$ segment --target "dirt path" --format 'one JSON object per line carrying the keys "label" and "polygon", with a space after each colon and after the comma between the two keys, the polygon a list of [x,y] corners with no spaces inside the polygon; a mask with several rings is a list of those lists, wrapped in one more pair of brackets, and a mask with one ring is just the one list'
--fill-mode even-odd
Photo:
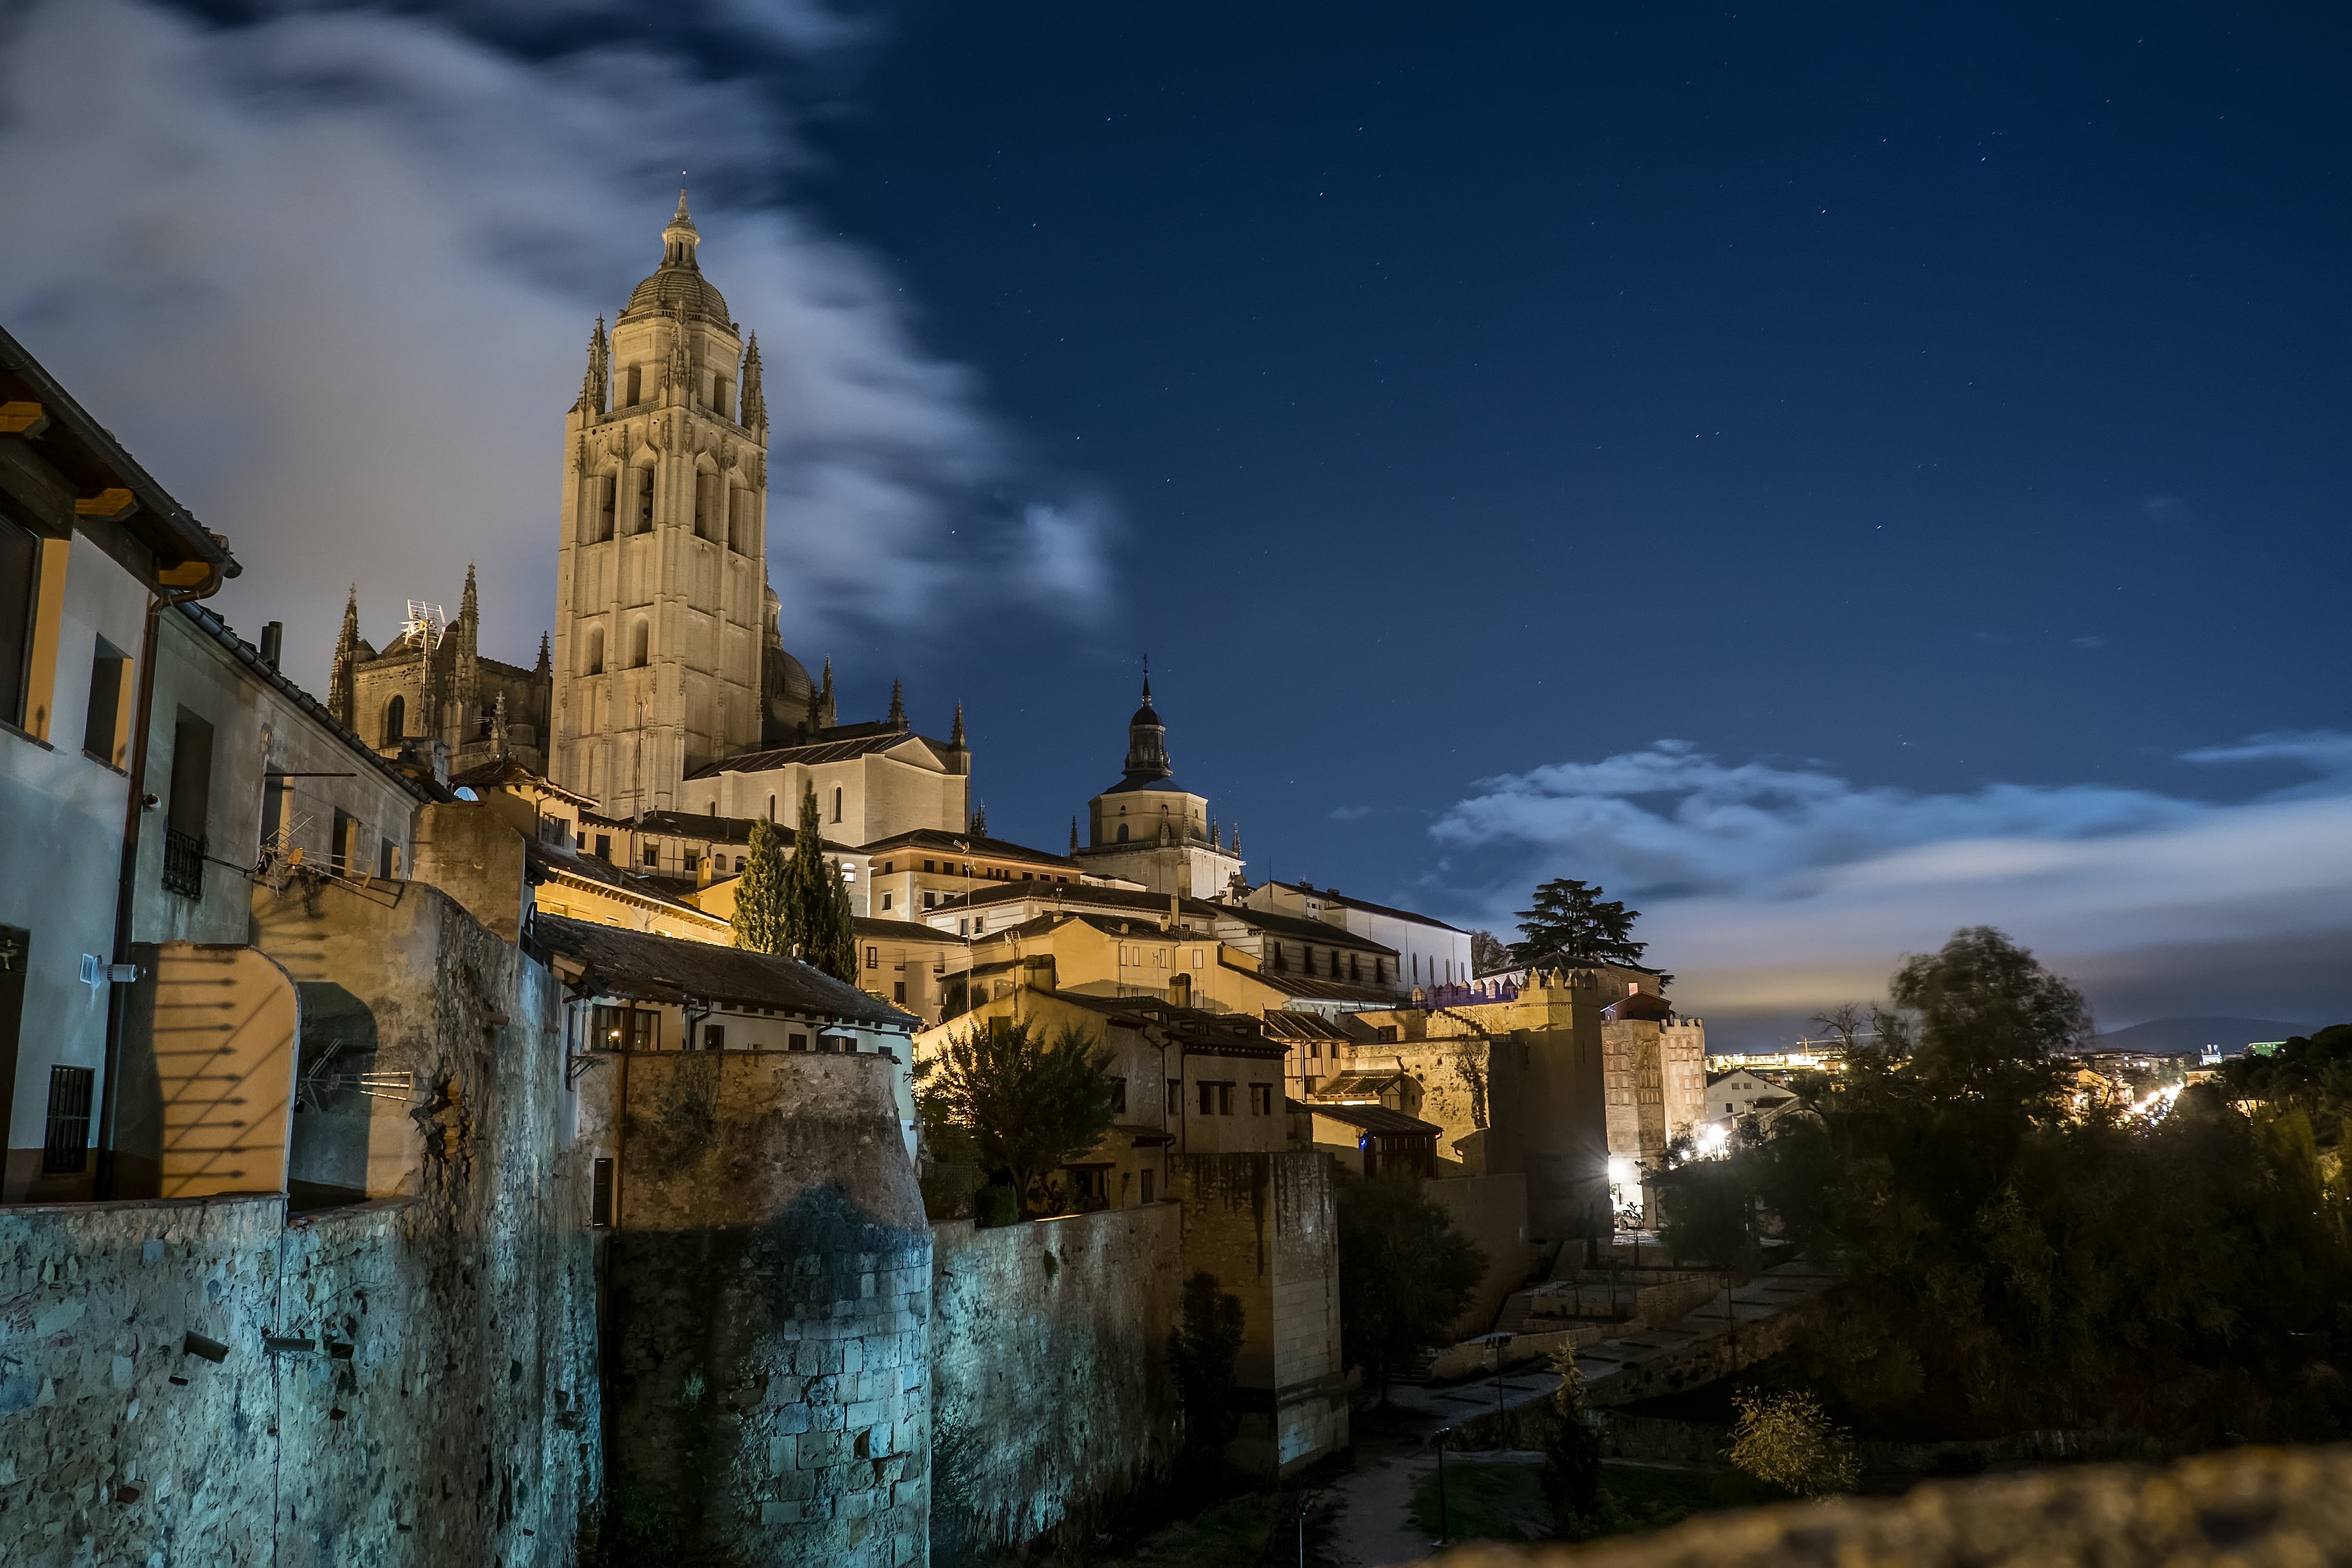
{"label": "dirt path", "polygon": [[1434,1450],[1400,1438],[1360,1438],[1354,1466],[1326,1489],[1339,1509],[1330,1546],[1342,1563],[1351,1568],[1392,1568],[1422,1561],[1434,1552],[1434,1542],[1412,1527],[1409,1516],[1412,1495],[1421,1478],[1434,1469]]}

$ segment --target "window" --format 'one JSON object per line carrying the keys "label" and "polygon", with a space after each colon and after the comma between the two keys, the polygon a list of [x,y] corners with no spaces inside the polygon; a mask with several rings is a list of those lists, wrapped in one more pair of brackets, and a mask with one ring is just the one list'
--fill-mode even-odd
{"label": "window", "polygon": [[808,1037],[803,1033],[796,1033],[788,1034],[787,1047],[789,1051],[803,1052],[808,1050]]}
{"label": "window", "polygon": [[659,863],[658,848],[656,844],[649,842],[644,846],[642,853],[644,864],[648,867],[657,867]]}
{"label": "window", "polygon": [[1205,1081],[1197,1085],[1200,1114],[1210,1115],[1213,1113],[1215,1086]]}
{"label": "window", "polygon": [[602,627],[591,627],[587,633],[582,674],[593,676],[603,673],[604,668],[604,635]]}
{"label": "window", "polygon": [[101,637],[95,644],[83,744],[84,752],[109,767],[121,769],[126,759],[130,724],[129,703],[132,687],[128,678],[130,659]]}
{"label": "window", "polygon": [[381,879],[390,879],[397,876],[399,868],[397,846],[387,837],[379,840],[375,876]]}
{"label": "window", "polygon": [[87,1159],[95,1072],[87,1067],[52,1066],[50,1072],[42,1170],[47,1174],[77,1173],[84,1170]]}
{"label": "window", "polygon": [[163,885],[167,891],[201,899],[212,766],[213,728],[207,721],[184,709],[179,710],[174,727],[170,803],[166,824]]}
{"label": "window", "polygon": [[357,849],[359,823],[356,818],[340,808],[333,811],[330,852],[331,868],[335,875],[355,876],[360,863]]}
{"label": "window", "polygon": [[1256,1083],[1250,1086],[1251,1114],[1255,1115],[1268,1115],[1272,1113],[1272,1085],[1263,1083]]}
{"label": "window", "polygon": [[639,402],[642,385],[642,366],[633,365],[625,370],[624,378],[625,395],[623,401],[625,406],[633,405]]}
{"label": "window", "polygon": [[843,822],[843,802],[844,793],[841,787],[836,786],[833,793],[832,821],[837,824]]}
{"label": "window", "polygon": [[1122,822],[1117,828],[1116,838],[1118,842],[1129,842],[1129,826]]}
{"label": "window", "polygon": [[615,534],[615,511],[617,490],[617,478],[613,476],[600,476],[591,479],[591,524],[590,542],[610,541]]}
{"label": "window", "polygon": [[658,1013],[627,1006],[598,1005],[592,1010],[593,1045],[597,1048],[611,1050],[658,1050]]}
{"label": "window", "polygon": [[1181,1114],[1184,1108],[1178,1080],[1169,1079],[1166,1083],[1166,1090],[1165,1102],[1173,1113]]}
{"label": "window", "polygon": [[893,909],[893,895],[887,891],[881,894],[880,908],[887,912]]}
{"label": "window", "polygon": [[404,696],[395,694],[385,703],[382,711],[381,736],[380,745],[385,748],[397,747],[404,737]]}
{"label": "window", "polygon": [[907,999],[907,984],[903,981],[893,982],[893,1003],[904,1005]]}
{"label": "window", "polygon": [[1155,949],[1152,955],[1154,967],[1160,967],[1164,968],[1169,966],[1170,951],[1166,949]]}
{"label": "window", "polygon": [[895,861],[885,860],[879,870],[883,874],[892,874],[895,869]]}
{"label": "window", "polygon": [[878,969],[878,947],[868,945],[866,951],[866,967],[869,969]]}
{"label": "window", "polygon": [[[767,820],[772,823],[775,821],[776,797],[772,793],[768,798],[767,810]],[[712,808],[715,815],[715,802]]]}
{"label": "window", "polygon": [[39,537],[5,516],[0,516],[0,720],[26,728],[27,685],[39,597],[43,548]]}
{"label": "window", "polygon": [[1115,1114],[1124,1114],[1128,1110],[1127,1080],[1122,1077],[1109,1079],[1110,1089],[1111,1109]]}
{"label": "window", "polygon": [[590,1225],[595,1228],[609,1228],[612,1225],[614,1174],[614,1161],[610,1158],[596,1158],[592,1163],[591,1213]]}
{"label": "window", "polygon": [[724,1048],[725,1036],[724,1026],[717,1024],[706,1024],[703,1030],[703,1048],[707,1051],[718,1051]]}
{"label": "window", "polygon": [[730,379],[724,376],[713,376],[712,409],[722,418],[732,419],[731,385]]}
{"label": "window", "polygon": [[1307,1057],[1311,1059],[1319,1059],[1320,1052],[1319,1042],[1309,1042],[1307,1048]]}
{"label": "window", "polygon": [[632,630],[630,668],[642,668],[647,665],[649,658],[649,623],[639,620]]}
{"label": "window", "polygon": [[650,531],[654,522],[655,474],[650,465],[635,468],[635,498],[633,511],[633,531],[642,532]]}
{"label": "window", "polygon": [[599,834],[595,836],[595,846],[594,852],[597,857],[611,861],[612,855],[610,835]]}
{"label": "window", "polygon": [[1155,1201],[1155,1172],[1146,1169],[1139,1173],[1139,1196],[1141,1204],[1150,1205]]}
{"label": "window", "polygon": [[[1349,978],[1352,981],[1360,980],[1358,954],[1350,953],[1349,957]],[[1336,953],[1335,955],[1335,970],[1336,968]]]}
{"label": "window", "polygon": [[923,907],[927,909],[934,908],[936,904],[936,894],[931,891],[925,891],[922,896],[923,900]]}
{"label": "window", "polygon": [[1196,947],[1192,952],[1192,966],[1197,969],[1205,968],[1205,949]]}
{"label": "window", "polygon": [[281,775],[268,774],[264,779],[260,843],[266,848],[278,848],[282,835],[285,798],[289,786]]}

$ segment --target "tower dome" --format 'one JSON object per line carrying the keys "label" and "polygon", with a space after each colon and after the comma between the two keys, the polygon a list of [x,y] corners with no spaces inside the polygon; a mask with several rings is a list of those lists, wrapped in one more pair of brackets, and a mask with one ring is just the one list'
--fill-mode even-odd
{"label": "tower dome", "polygon": [[1152,705],[1148,674],[1143,682],[1141,703],[1129,721],[1130,743],[1124,766],[1124,788],[1138,788],[1172,776],[1173,771],[1165,745],[1165,728]]}
{"label": "tower dome", "polygon": [[682,190],[676,214],[663,231],[664,257],[656,270],[635,286],[620,319],[626,320],[648,310],[666,313],[681,307],[688,320],[706,320],[731,329],[731,317],[722,294],[700,274],[696,254],[699,235],[688,214],[686,192]]}

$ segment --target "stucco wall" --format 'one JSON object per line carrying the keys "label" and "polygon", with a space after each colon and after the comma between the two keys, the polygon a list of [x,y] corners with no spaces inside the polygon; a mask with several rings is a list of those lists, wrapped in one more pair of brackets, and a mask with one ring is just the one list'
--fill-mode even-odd
{"label": "stucco wall", "polygon": [[1167,1470],[1181,1440],[1180,1418],[1163,1351],[1178,1318],[1183,1273],[1181,1213],[1170,1203],[984,1230],[962,1220],[935,1226],[930,1363],[933,1415],[932,1549],[934,1562],[950,1563],[991,1547],[1023,1545],[1066,1523],[1082,1531]]}

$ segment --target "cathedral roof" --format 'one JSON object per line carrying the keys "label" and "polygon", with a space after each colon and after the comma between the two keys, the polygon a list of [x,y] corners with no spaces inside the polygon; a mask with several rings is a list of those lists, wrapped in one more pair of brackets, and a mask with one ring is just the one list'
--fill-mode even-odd
{"label": "cathedral roof", "polygon": [[682,190],[677,212],[663,232],[665,256],[659,268],[637,285],[622,314],[625,318],[649,309],[664,313],[681,308],[688,318],[706,320],[731,329],[731,316],[722,294],[700,274],[695,253],[699,236],[688,213],[686,195]]}
{"label": "cathedral roof", "polygon": [[735,754],[704,764],[686,773],[687,778],[716,777],[728,773],[757,773],[770,771],[791,763],[812,764],[845,761],[870,754],[888,752],[909,742],[919,742],[931,749],[935,756],[946,744],[906,731],[892,731],[847,740],[826,741]]}

